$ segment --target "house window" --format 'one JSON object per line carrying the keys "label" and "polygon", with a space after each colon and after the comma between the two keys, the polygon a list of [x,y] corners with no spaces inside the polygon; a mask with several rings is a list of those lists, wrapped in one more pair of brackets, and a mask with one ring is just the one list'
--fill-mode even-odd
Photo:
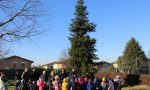
{"label": "house window", "polygon": [[21,62],[21,68],[25,68],[26,67],[26,63],[25,62]]}
{"label": "house window", "polygon": [[13,62],[13,68],[17,68],[17,62]]}

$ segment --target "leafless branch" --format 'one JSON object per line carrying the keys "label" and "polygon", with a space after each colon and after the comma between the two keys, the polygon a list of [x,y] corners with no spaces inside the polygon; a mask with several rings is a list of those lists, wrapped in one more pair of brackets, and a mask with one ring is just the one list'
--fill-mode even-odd
{"label": "leafless branch", "polygon": [[70,58],[68,48],[65,48],[61,51],[59,59],[61,61],[68,60]]}
{"label": "leafless branch", "polygon": [[[0,21],[0,39],[2,39],[8,41],[18,40],[39,34],[39,31],[41,34],[41,30],[42,30],[39,24],[40,23],[39,20],[40,16],[44,15],[43,12],[42,7],[41,9],[42,5],[42,4],[40,0],[21,0],[25,2],[23,3],[24,2],[20,2],[21,5],[15,7],[9,11],[10,8],[4,4],[4,6],[2,2],[9,3],[10,0],[1,0],[0,2],[0,9],[2,9],[1,7],[4,7],[2,8],[8,9],[9,13],[8,11],[9,14],[3,14],[7,17],[5,18],[4,19]],[[19,0],[13,0],[13,2],[17,1]],[[5,30],[3,29],[4,27],[5,29]],[[12,38],[7,38],[10,37]]]}
{"label": "leafless branch", "polygon": [[[49,11],[47,7],[44,7],[43,3],[41,1],[43,0],[0,0],[0,34],[0,41],[8,42],[12,42],[24,39],[25,38],[29,38],[36,35],[43,33],[46,29],[45,27],[44,29],[45,22],[41,22],[44,18],[41,17],[49,14]],[[0,46],[0,55],[2,55],[3,57],[2,51],[6,51],[1,47],[3,46]]]}

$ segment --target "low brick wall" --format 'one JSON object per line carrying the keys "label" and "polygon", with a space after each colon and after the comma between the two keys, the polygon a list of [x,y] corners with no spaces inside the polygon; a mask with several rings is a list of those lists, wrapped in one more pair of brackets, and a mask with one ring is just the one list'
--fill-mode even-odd
{"label": "low brick wall", "polygon": [[122,82],[129,85],[136,85],[140,84],[145,85],[150,85],[150,75],[136,74],[132,74],[118,73],[112,73],[108,74],[104,73],[96,73],[95,76],[100,78],[108,76],[112,78],[113,79],[118,75],[122,76],[121,77]]}

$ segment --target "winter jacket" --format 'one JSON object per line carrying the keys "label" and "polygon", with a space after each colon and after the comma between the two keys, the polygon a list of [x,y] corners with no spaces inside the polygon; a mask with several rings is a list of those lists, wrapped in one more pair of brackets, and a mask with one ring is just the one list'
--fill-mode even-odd
{"label": "winter jacket", "polygon": [[100,81],[98,78],[95,78],[94,81],[94,86],[95,90],[101,90]]}
{"label": "winter jacket", "polygon": [[33,71],[31,72],[29,77],[31,81],[37,81],[39,78],[39,73],[37,71]]}
{"label": "winter jacket", "polygon": [[20,78],[25,80],[25,82],[26,84],[29,80],[29,73],[27,72],[23,72],[21,76],[22,77]]}
{"label": "winter jacket", "polygon": [[60,90],[59,83],[56,79],[53,83],[54,89],[55,90]]}
{"label": "winter jacket", "polygon": [[37,81],[37,85],[39,88],[39,90],[44,90],[44,82],[42,80],[38,80],[40,81]]}
{"label": "winter jacket", "polygon": [[62,90],[68,90],[68,84],[66,78],[64,78],[62,85]]}
{"label": "winter jacket", "polygon": [[87,89],[88,90],[95,90],[94,87],[94,86],[93,82],[88,82]]}

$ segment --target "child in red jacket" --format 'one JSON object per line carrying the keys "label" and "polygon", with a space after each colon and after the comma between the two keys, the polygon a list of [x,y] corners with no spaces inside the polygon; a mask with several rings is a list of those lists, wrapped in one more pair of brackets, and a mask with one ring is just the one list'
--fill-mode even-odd
{"label": "child in red jacket", "polygon": [[37,85],[39,88],[39,90],[44,90],[44,83],[42,79],[40,77],[38,81],[37,80]]}

